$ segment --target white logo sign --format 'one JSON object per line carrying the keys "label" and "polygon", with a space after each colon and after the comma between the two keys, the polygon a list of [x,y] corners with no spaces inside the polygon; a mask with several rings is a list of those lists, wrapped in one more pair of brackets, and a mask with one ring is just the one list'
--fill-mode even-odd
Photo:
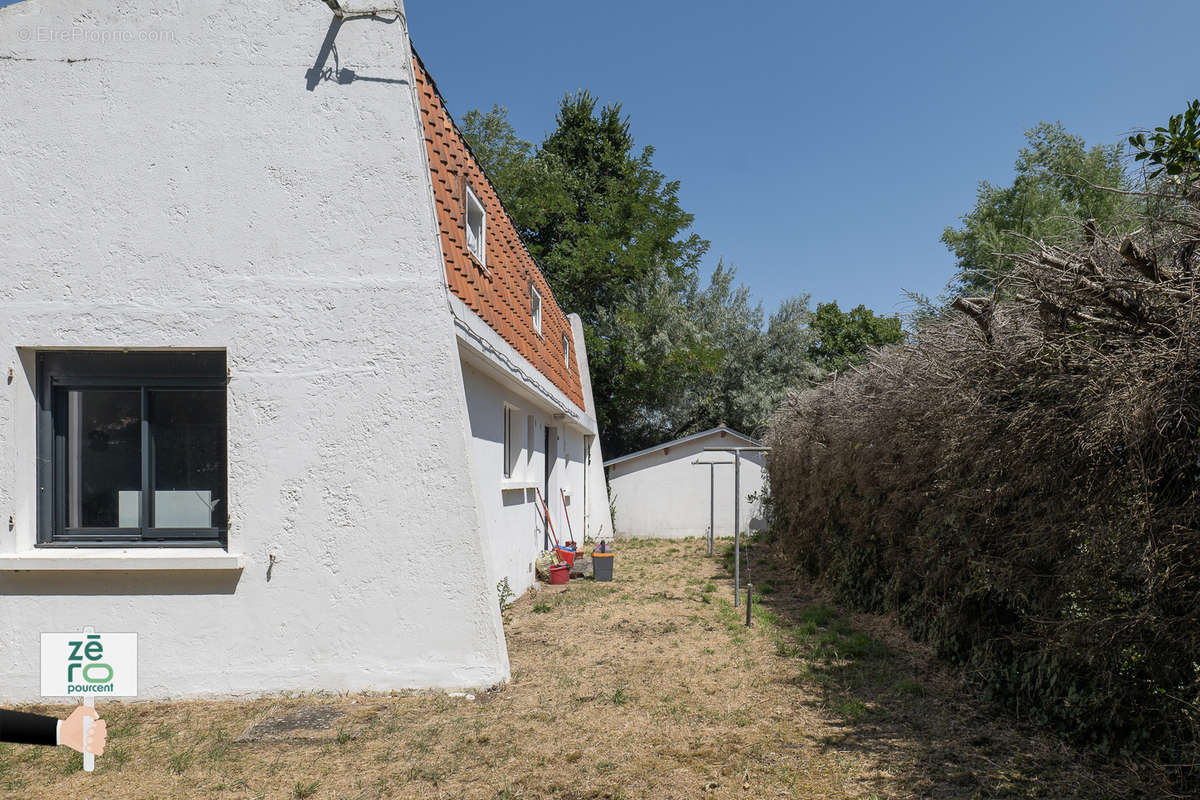
{"label": "white logo sign", "polygon": [[41,638],[41,695],[48,697],[77,696],[112,697],[131,697],[137,695],[137,633],[109,633],[77,632],[73,633],[42,633]]}

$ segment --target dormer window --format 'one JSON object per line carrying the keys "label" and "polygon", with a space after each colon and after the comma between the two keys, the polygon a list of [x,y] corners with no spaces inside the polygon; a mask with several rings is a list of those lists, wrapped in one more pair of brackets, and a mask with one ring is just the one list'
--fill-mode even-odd
{"label": "dormer window", "polygon": [[565,367],[569,370],[570,368],[570,351],[569,340],[566,334],[563,334],[562,341]]}
{"label": "dormer window", "polygon": [[540,336],[542,333],[542,298],[540,293],[535,286],[531,284],[530,288],[531,296],[531,309],[532,323],[535,330]]}
{"label": "dormer window", "polygon": [[486,267],[486,213],[482,204],[471,188],[466,186],[466,208],[465,221],[467,244],[468,249],[482,267]]}

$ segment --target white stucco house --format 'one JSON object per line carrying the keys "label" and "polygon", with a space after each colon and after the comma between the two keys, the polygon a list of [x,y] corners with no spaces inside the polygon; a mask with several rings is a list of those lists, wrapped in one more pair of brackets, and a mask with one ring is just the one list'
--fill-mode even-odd
{"label": "white stucco house", "polygon": [[[605,462],[617,537],[648,538],[706,537],[712,520],[715,537],[734,536],[734,457],[732,453],[712,452],[705,448],[753,448],[763,446],[759,442],[724,425]],[[743,533],[760,530],[765,526],[761,497],[767,482],[766,459],[763,453],[741,453],[740,478],[740,524]]]}
{"label": "white stucco house", "polygon": [[545,534],[535,495],[547,497],[555,526],[582,539],[612,532],[586,354],[579,321],[563,312],[467,147],[410,42],[402,3],[310,0],[26,0],[0,7],[0,368],[0,641],[0,702],[37,699],[39,633],[83,629],[139,633],[139,697],[225,696],[278,691],[488,686],[508,679],[509,668],[495,585],[505,579],[517,594],[529,586]]}

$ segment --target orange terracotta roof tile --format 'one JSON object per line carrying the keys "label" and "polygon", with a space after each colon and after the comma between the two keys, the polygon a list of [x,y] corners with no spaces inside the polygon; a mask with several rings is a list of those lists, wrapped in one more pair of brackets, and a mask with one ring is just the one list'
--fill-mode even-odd
{"label": "orange terracotta roof tile", "polygon": [[[414,51],[417,85],[448,285],[451,291],[582,410],[584,403],[576,353],[570,353],[570,369],[564,364],[563,335],[573,351],[574,345],[569,321],[556,300],[545,278],[520,239],[514,225],[450,115],[430,75]],[[466,191],[468,185],[486,210],[486,271],[471,254],[465,241]],[[533,328],[530,285],[536,288],[542,299],[542,335]]]}

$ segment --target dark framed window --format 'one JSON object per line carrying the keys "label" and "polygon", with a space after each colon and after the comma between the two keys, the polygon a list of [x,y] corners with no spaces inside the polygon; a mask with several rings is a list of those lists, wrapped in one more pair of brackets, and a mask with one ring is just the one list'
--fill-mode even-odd
{"label": "dark framed window", "polygon": [[225,351],[47,351],[38,354],[38,417],[39,546],[225,546],[228,520],[226,370]]}

